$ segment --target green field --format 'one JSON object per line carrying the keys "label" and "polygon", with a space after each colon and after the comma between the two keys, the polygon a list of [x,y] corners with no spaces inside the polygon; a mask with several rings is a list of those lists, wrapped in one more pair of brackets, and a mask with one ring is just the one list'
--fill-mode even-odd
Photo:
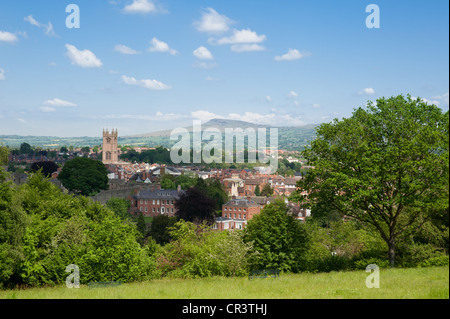
{"label": "green field", "polygon": [[167,279],[136,283],[130,283],[115,287],[89,289],[85,284],[78,289],[69,289],[64,286],[49,288],[37,288],[33,289],[0,291],[0,299],[359,299],[449,299],[449,266],[445,267],[414,268],[406,269],[380,269],[380,288],[374,288],[370,289],[366,287],[366,279],[369,274],[364,271],[337,272],[314,274],[309,273],[297,274],[283,274],[278,278],[256,279],[250,280],[246,278],[226,278],[216,277],[200,279]]}

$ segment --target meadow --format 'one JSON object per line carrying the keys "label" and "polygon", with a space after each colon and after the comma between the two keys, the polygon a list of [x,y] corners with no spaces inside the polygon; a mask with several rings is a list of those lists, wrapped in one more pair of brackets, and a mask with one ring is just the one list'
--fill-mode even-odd
{"label": "meadow", "polygon": [[143,282],[127,283],[114,287],[89,289],[87,285],[83,285],[78,289],[74,288],[70,289],[64,286],[43,288],[21,289],[0,291],[0,299],[449,299],[449,266],[444,267],[380,269],[380,288],[366,288],[366,279],[369,274],[364,271],[349,271],[322,273],[281,274],[279,278],[254,279],[250,280],[246,277],[213,277],[197,279],[165,279]]}

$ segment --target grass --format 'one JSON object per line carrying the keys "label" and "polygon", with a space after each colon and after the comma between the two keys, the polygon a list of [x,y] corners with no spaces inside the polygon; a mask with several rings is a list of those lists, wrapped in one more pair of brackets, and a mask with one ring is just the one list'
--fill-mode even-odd
{"label": "grass", "polygon": [[82,285],[80,289],[69,289],[64,286],[18,290],[12,290],[0,291],[0,299],[449,299],[449,267],[441,267],[416,268],[402,269],[380,269],[380,288],[374,288],[370,289],[366,287],[366,279],[369,274],[364,271],[337,272],[313,274],[309,273],[295,274],[281,274],[279,278],[258,279],[217,277],[197,279],[164,279],[145,282],[123,284],[117,287],[89,289],[86,285]]}

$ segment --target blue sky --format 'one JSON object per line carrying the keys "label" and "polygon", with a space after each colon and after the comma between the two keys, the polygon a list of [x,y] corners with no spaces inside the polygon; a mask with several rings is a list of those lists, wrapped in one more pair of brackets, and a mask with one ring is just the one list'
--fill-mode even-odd
{"label": "blue sky", "polygon": [[[75,136],[100,136],[103,127],[118,128],[120,136],[191,125],[197,119],[225,118],[275,125],[299,125],[327,122],[335,118],[348,117],[354,109],[378,98],[408,93],[415,97],[421,97],[447,111],[449,103],[449,42],[448,1],[325,0],[321,1],[277,0],[109,0],[67,0],[1,0],[0,5],[0,134]],[[80,28],[66,28],[66,6],[72,3],[78,5],[80,12]],[[370,4],[378,5],[380,12],[380,28],[366,28],[366,7]]]}

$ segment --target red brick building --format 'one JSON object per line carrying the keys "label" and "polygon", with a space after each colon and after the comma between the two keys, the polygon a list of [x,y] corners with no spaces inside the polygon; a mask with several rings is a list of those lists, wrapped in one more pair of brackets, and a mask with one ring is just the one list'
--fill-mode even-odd
{"label": "red brick building", "polygon": [[183,191],[181,189],[175,190],[153,189],[149,190],[142,190],[137,194],[131,197],[131,212],[135,214],[141,211],[145,217],[155,217],[159,215],[163,215],[174,216],[176,212],[175,201],[179,199],[179,197]]}
{"label": "red brick building", "polygon": [[248,221],[252,219],[255,215],[260,213],[260,205],[248,199],[233,199],[222,206],[222,217],[217,218],[214,228],[219,230],[236,229],[244,229]]}

